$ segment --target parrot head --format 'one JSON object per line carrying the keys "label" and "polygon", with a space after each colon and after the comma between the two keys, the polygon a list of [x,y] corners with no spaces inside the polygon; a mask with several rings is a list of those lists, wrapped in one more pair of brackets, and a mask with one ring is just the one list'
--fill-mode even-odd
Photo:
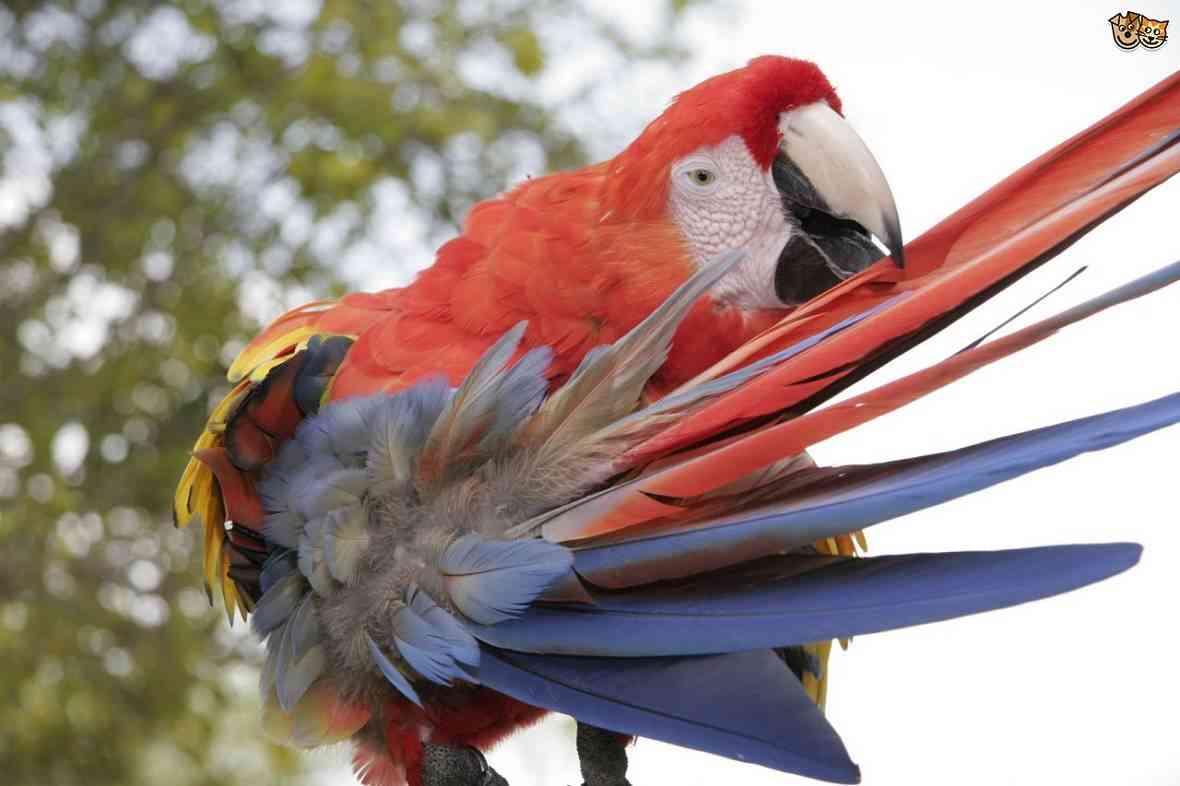
{"label": "parrot head", "polygon": [[814,63],[777,56],[763,56],[738,69],[715,76],[679,95],[620,155],[606,163],[612,211],[622,221],[671,221],[693,266],[704,265],[726,250],[743,250],[747,259],[712,291],[713,301],[745,310],[780,309],[802,303],[884,256],[872,239],[880,241],[902,265],[902,241],[896,207],[887,181],[869,149],[841,115],[841,102],[828,80]]}

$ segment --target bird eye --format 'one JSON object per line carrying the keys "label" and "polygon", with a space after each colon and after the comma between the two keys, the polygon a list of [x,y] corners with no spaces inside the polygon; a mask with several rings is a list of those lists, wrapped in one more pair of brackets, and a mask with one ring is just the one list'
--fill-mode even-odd
{"label": "bird eye", "polygon": [[689,178],[694,184],[702,186],[709,185],[716,181],[716,176],[714,172],[708,169],[699,168],[691,170],[686,173]]}

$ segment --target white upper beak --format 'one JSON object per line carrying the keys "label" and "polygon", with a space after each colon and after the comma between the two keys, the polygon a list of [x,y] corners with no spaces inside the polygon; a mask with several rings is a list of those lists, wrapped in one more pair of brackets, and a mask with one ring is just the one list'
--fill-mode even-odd
{"label": "white upper beak", "polygon": [[810,182],[818,195],[825,201],[828,213],[860,224],[889,249],[896,264],[904,265],[902,236],[895,202],[882,170],[866,145],[847,122],[823,100],[781,114],[779,124],[784,152]]}

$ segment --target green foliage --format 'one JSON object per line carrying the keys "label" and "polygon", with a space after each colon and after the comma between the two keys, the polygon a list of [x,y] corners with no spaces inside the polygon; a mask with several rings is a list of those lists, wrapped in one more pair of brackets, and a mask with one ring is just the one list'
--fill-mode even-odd
{"label": "green foliage", "polygon": [[196,538],[168,524],[171,491],[211,403],[224,393],[223,368],[244,339],[281,308],[338,290],[346,277],[404,280],[472,203],[525,174],[577,164],[584,154],[541,85],[561,64],[543,32],[554,19],[617,60],[668,58],[667,41],[633,42],[574,0],[510,2],[315,0],[177,0],[171,4],[145,0],[8,1],[0,10],[0,595],[0,765],[6,785],[282,783],[301,769],[301,758],[258,739],[253,671],[257,647],[240,625],[230,632],[198,587]]}

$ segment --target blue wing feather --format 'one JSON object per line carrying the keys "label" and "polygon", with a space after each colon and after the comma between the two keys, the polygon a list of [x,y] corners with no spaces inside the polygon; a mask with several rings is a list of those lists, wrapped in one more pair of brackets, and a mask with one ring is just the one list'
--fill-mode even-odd
{"label": "blue wing feather", "polygon": [[575,551],[575,569],[584,579],[601,586],[617,588],[674,578],[706,569],[702,565],[716,568],[810,544],[819,540],[854,531],[963,496],[1085,452],[1104,449],[1180,421],[1180,394],[1173,394],[1154,401],[970,446],[955,451],[882,464],[822,469],[821,481],[782,501],[650,535],[621,536],[618,542],[587,546]]}
{"label": "blue wing feather", "polygon": [[857,559],[791,555],[766,559],[732,570],[701,576],[689,581],[608,593],[592,592],[594,604],[540,604],[529,609],[522,617],[491,626],[469,626],[474,636],[487,643],[510,650],[575,655],[624,657],[708,654],[785,646],[896,629],[1002,608],[1072,590],[1124,571],[1137,562],[1142,549],[1134,543],[1042,547],[1004,551],[897,555]]}
{"label": "blue wing feather", "polygon": [[468,678],[463,667],[477,665],[479,654],[477,642],[450,613],[441,607],[426,593],[415,587],[408,593],[408,605],[399,610],[394,617],[395,645],[402,656],[413,669],[424,677],[439,684],[450,685],[454,680]]}
{"label": "blue wing feather", "polygon": [[841,783],[858,783],[860,774],[837,734],[780,659],[768,650],[694,658],[593,658],[534,655],[483,648],[478,675],[483,684],[526,703],[575,716],[578,720],[606,729],[667,742],[818,779]]}
{"label": "blue wing feather", "polygon": [[387,680],[403,695],[421,707],[422,703],[416,691],[403,673],[387,657],[373,639],[366,634],[366,640],[371,657]]}
{"label": "blue wing feather", "polygon": [[538,539],[506,540],[489,539],[475,534],[468,534],[459,538],[446,549],[438,565],[448,594],[461,613],[477,623],[492,624],[510,619],[522,612],[549,587],[570,573],[574,555],[565,547]]}

